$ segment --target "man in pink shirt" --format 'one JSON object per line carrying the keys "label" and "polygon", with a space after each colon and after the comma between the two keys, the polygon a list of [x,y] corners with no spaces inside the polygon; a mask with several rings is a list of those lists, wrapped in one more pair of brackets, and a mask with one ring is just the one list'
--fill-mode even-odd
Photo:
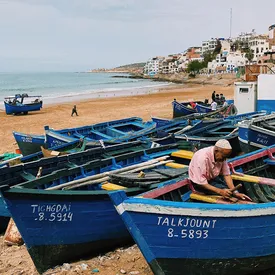
{"label": "man in pink shirt", "polygon": [[[251,200],[249,197],[236,191],[233,192],[230,190],[234,188],[234,186],[226,160],[230,155],[232,151],[232,147],[228,141],[224,139],[221,139],[213,146],[201,149],[195,153],[189,165],[189,177],[192,182],[194,187],[196,191],[202,192],[206,194],[217,194],[221,195],[226,198],[228,198],[233,195],[238,198],[244,200]],[[224,180],[220,177],[223,176]]]}

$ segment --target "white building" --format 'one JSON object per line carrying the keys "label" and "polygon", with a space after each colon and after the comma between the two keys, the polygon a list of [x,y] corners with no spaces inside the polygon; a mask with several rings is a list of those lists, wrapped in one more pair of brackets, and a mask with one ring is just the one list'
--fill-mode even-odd
{"label": "white building", "polygon": [[253,38],[249,40],[248,44],[250,48],[253,52],[254,56],[252,61],[256,62],[258,59],[259,58],[264,55],[264,53],[268,51],[269,49],[269,37],[265,35],[262,35],[254,37]]}
{"label": "white building", "polygon": [[144,74],[149,75],[154,75],[159,73],[159,69],[160,63],[164,58],[162,57],[156,57],[149,59],[145,65],[144,68]]}
{"label": "white building", "polygon": [[221,52],[223,53],[217,55],[215,60],[212,60],[214,61],[208,63],[208,69],[212,72],[221,72],[219,71],[231,73],[229,72],[235,72],[237,68],[245,66],[248,62],[248,61],[245,56],[245,53],[241,53],[240,51],[235,51],[237,52]]}
{"label": "white building", "polygon": [[203,54],[208,51],[212,51],[216,48],[218,41],[217,43],[217,39],[213,38],[209,39],[211,40],[206,41],[202,41],[201,53]]}
{"label": "white building", "polygon": [[233,38],[233,41],[239,41],[248,43],[250,40],[256,36],[257,36],[257,35],[254,29],[250,32],[242,33],[238,36],[235,38]]}
{"label": "white building", "polygon": [[234,72],[235,70],[236,69],[240,67],[244,67],[248,62],[247,58],[245,57],[245,53],[241,53],[240,51],[235,51],[237,52],[232,52],[227,56],[226,71],[229,72]]}

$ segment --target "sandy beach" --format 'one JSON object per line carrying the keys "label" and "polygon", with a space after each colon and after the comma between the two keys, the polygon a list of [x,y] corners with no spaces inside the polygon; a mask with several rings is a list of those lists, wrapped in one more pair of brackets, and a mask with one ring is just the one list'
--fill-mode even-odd
{"label": "sandy beach", "polygon": [[[233,98],[233,86],[225,86],[209,85],[186,84],[182,85],[173,85],[161,89],[157,92],[141,95],[136,95],[124,97],[114,97],[102,98],[62,103],[49,104],[43,107],[41,111],[30,113],[26,116],[15,116],[11,115],[7,116],[3,110],[0,111],[0,120],[1,122],[0,137],[1,142],[0,153],[8,152],[14,152],[17,147],[11,131],[15,131],[32,134],[44,134],[44,126],[48,125],[52,128],[57,129],[67,128],[81,126],[101,122],[135,116],[141,117],[145,120],[150,120],[151,116],[168,118],[172,118],[172,110],[171,103],[175,97],[178,101],[193,100],[203,100],[207,98],[210,100],[213,90],[216,90],[216,93],[223,93],[227,99]],[[71,117],[71,111],[74,104],[76,104],[79,116]]]}
{"label": "sandy beach", "polygon": [[[0,119],[1,123],[0,134],[1,145],[0,149],[0,153],[8,152],[14,152],[17,147],[11,131],[17,131],[27,133],[43,134],[44,126],[48,125],[53,128],[58,129],[85,125],[128,117],[135,116],[148,120],[153,116],[168,118],[172,118],[172,110],[171,103],[175,97],[178,101],[193,100],[203,100],[207,98],[210,100],[212,92],[223,93],[227,99],[233,98],[233,85],[221,81],[219,85],[204,84],[173,85],[163,88],[159,92],[145,95],[86,100],[78,102],[50,105],[46,106],[39,112],[31,113],[26,116],[7,116],[4,111],[0,111]],[[49,271],[44,274],[103,274],[107,275],[126,274],[153,275],[138,248],[135,246],[127,249],[120,249],[102,256],[91,259],[87,259],[71,264],[69,270],[61,267]],[[7,247],[3,242],[3,235],[0,239],[0,274],[38,274],[25,247]],[[79,116],[71,117],[71,109],[75,103],[77,106]]]}

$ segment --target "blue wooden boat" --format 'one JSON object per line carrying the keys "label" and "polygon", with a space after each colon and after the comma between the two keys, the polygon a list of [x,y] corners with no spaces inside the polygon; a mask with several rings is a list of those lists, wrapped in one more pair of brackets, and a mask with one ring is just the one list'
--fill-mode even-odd
{"label": "blue wooden boat", "polygon": [[209,145],[213,145],[220,139],[227,139],[230,143],[233,149],[233,155],[236,155],[241,152],[240,144],[238,138],[238,129],[236,126],[232,125],[230,120],[224,120],[206,125],[200,128],[193,127],[185,131],[179,131],[174,133],[175,138],[177,142],[182,141],[188,141],[192,143],[200,143]]}
{"label": "blue wooden boat", "polygon": [[[0,169],[0,186],[6,185],[13,186],[36,179],[39,173],[39,177],[43,177],[55,172],[57,173],[61,170],[63,175],[65,174],[66,181],[72,180],[116,169],[143,162],[143,161],[169,154],[177,150],[177,145],[166,145],[152,148],[148,148],[148,144],[144,144],[140,142],[136,142],[136,144],[126,143],[117,145],[109,146],[105,148],[98,148],[68,155],[60,156],[24,163],[10,167],[4,167]],[[10,216],[10,213],[3,206],[3,199],[0,197],[0,216]],[[1,212],[2,209],[5,212]]]}
{"label": "blue wooden boat", "polygon": [[222,119],[231,121],[233,125],[241,121],[246,119],[250,119],[266,115],[268,113],[264,111],[254,111],[256,112],[251,112],[240,114],[227,116],[223,118],[213,118],[209,119],[209,113],[207,114],[197,114],[174,118],[175,119],[169,119],[157,117],[152,117],[152,119],[156,124],[156,128],[162,127],[174,123],[178,121],[182,121],[182,124],[185,125],[188,119],[192,121],[192,125],[196,124],[199,120],[203,120],[207,117],[206,121],[210,120],[212,122],[216,120],[217,121]]}
{"label": "blue wooden boat", "polygon": [[[117,210],[151,268],[154,274],[177,275],[221,274],[226,275],[266,274],[262,271],[275,267],[275,238],[274,234],[275,226],[275,180],[274,159],[272,155],[275,151],[274,146],[232,159],[230,163],[235,184],[242,183],[242,191],[252,197],[254,203],[245,202],[234,199],[227,200],[216,196],[208,196],[194,192],[188,179],[164,186],[133,198],[129,198],[123,191],[109,193]],[[243,173],[238,175],[238,171]]]}
{"label": "blue wooden boat", "polygon": [[[119,245],[130,244],[132,240],[126,228],[117,213],[108,195],[109,191],[104,190],[106,184],[85,185],[74,190],[44,190],[50,187],[56,188],[70,180],[75,179],[75,175],[78,175],[80,171],[76,173],[75,168],[64,171],[60,171],[54,174],[11,188],[7,186],[2,187],[1,190],[8,208],[25,242],[27,248],[37,269],[40,273],[59,264],[88,255],[98,254],[111,249]],[[136,195],[146,190],[140,187],[125,189],[129,196]],[[155,182],[149,186],[147,190],[157,187],[160,184]],[[178,181],[178,177],[170,179],[166,182],[173,182]],[[179,171],[181,179],[184,175],[184,171]],[[169,170],[166,166],[161,168]],[[118,188],[126,188],[119,185]],[[110,170],[105,167],[104,171]]]}
{"label": "blue wooden boat", "polygon": [[92,125],[75,128],[56,130],[51,129],[47,126],[45,126],[46,144],[47,142],[48,147],[52,147],[76,140],[78,140],[85,137],[87,141],[96,142],[102,141],[106,144],[116,143],[133,140],[148,134],[154,130],[157,124],[151,121],[147,122],[143,122],[141,118],[136,117],[132,117],[128,118],[105,122]]}
{"label": "blue wooden boat", "polygon": [[[160,128],[171,124],[175,122],[175,120],[173,119],[168,119],[156,117],[151,117],[152,121],[156,123],[156,128]],[[187,119],[186,119],[183,117],[180,122],[181,125],[183,126],[187,126]]]}
{"label": "blue wooden boat", "polygon": [[101,147],[102,147],[104,143],[87,141],[85,138],[81,139],[74,140],[67,143],[62,143],[62,144],[51,147],[49,147],[45,140],[45,136],[43,135],[26,134],[14,131],[13,134],[21,153],[24,156],[23,161],[26,159],[30,159],[36,155],[36,156],[40,156],[42,157],[43,155],[41,147],[45,149],[53,150],[61,152],[70,151],[72,152],[73,149],[83,145],[84,141],[85,143],[85,149],[89,149]]}
{"label": "blue wooden boat", "polygon": [[197,110],[189,107],[187,106],[191,104],[189,102],[185,102],[179,103],[175,98],[173,102],[172,101],[173,114],[173,118],[180,117],[187,115],[193,114],[197,113]]}
{"label": "blue wooden boat", "polygon": [[63,145],[67,143],[79,142],[79,140],[85,139],[87,148],[101,147],[105,145],[130,141],[147,134],[154,130],[156,125],[154,122],[143,122],[141,118],[133,117],[113,121],[100,123],[91,125],[68,129],[56,130],[51,129],[47,126],[45,126],[45,135],[38,135],[26,134],[18,132],[13,132],[14,137],[18,145],[20,150],[24,156],[41,151],[41,146],[47,149],[53,149],[58,150],[59,146],[64,149]]}
{"label": "blue wooden boat", "polygon": [[210,106],[208,106],[200,104],[197,103],[196,106],[196,111],[199,113],[209,113],[213,111]]}
{"label": "blue wooden boat", "polygon": [[13,130],[13,135],[22,154],[24,156],[35,153],[41,151],[41,146],[45,147],[46,146],[45,141],[45,137],[44,135],[26,134],[14,131]]}
{"label": "blue wooden boat", "polygon": [[223,111],[228,110],[228,114],[226,111],[224,115],[235,115],[236,113],[236,108],[234,105],[226,107],[217,106],[220,107],[215,111],[212,110],[209,104],[205,104],[205,103],[199,101],[195,102],[196,106],[194,109],[189,107],[186,107],[190,104],[187,102],[181,103],[175,100],[172,102],[173,112],[173,118],[184,117],[188,115],[188,116],[195,115],[202,115],[202,117],[211,116],[216,116],[221,117],[221,116],[220,112]]}
{"label": "blue wooden boat", "polygon": [[267,115],[252,119],[243,121],[238,123],[239,131],[239,140],[243,151],[246,152],[254,151],[254,150],[275,144],[275,127],[273,126],[275,122],[275,114]]}
{"label": "blue wooden boat", "polygon": [[15,96],[9,97],[4,98],[4,102],[6,113],[7,114],[20,114],[20,113],[24,114],[28,114],[28,112],[35,111],[39,111],[42,107],[43,101],[42,103],[41,96],[29,96],[29,95],[25,93],[23,94],[16,94]]}

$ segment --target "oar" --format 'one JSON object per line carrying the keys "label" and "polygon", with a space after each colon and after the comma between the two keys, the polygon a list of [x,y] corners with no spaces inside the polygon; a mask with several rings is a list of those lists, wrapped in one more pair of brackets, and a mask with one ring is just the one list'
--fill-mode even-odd
{"label": "oar", "polygon": [[242,184],[238,184],[238,185],[231,189],[230,190],[232,193],[237,190],[241,188],[242,186]]}
{"label": "oar", "polygon": [[86,182],[89,180],[93,180],[105,177],[109,175],[109,174],[125,172],[126,171],[131,170],[135,168],[143,167],[149,164],[153,164],[158,162],[161,161],[165,160],[170,157],[168,156],[165,156],[161,157],[144,162],[137,164],[121,168],[113,171],[101,173],[96,175],[90,176],[76,180],[66,183],[51,187],[50,187],[45,190],[57,190],[62,189],[69,186],[81,183]]}
{"label": "oar", "polygon": [[[101,178],[96,180],[87,180],[87,181],[82,183],[76,184],[63,188],[65,190],[69,190],[85,186],[90,185],[96,184],[103,183],[109,180],[110,178],[107,174],[106,177]],[[171,162],[173,160],[170,160],[166,161],[162,161],[151,165],[145,166],[131,170],[127,171],[128,172],[120,173],[121,174],[126,174],[134,172],[136,172],[140,171],[144,169],[153,168],[160,165],[164,165],[167,163]],[[110,172],[109,176],[111,174]],[[113,172],[115,172],[114,170]]]}
{"label": "oar", "polygon": [[233,131],[228,134],[227,136],[229,136],[233,134],[239,130],[239,127],[236,127]]}

